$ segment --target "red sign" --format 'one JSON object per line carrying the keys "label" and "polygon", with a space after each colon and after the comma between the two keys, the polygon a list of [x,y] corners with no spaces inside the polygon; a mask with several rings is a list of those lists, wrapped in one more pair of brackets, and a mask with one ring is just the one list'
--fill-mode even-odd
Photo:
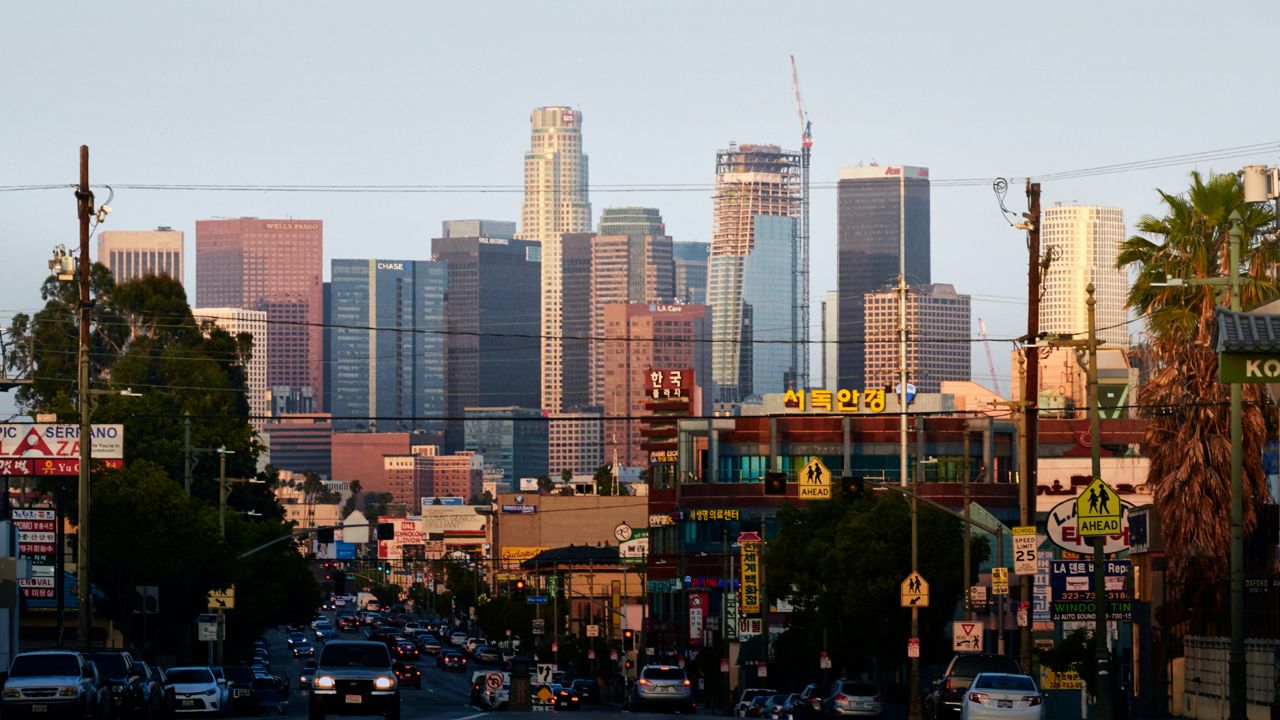
{"label": "red sign", "polygon": [[709,601],[709,595],[705,593],[689,593],[688,598],[688,625],[689,645],[695,647],[701,647],[703,643],[703,637],[705,629],[706,611]]}
{"label": "red sign", "polygon": [[[43,459],[34,461],[33,475],[40,476],[74,476],[79,474],[80,464],[79,459]],[[102,459],[94,458],[94,463],[102,467],[119,469],[123,467],[123,459]]]}
{"label": "red sign", "polygon": [[[41,460],[46,459],[78,459],[80,451],[78,425],[68,424],[7,424],[0,424],[0,458]],[[123,425],[93,425],[92,430],[92,454],[94,458],[123,459]]]}
{"label": "red sign", "polygon": [[10,477],[21,476],[29,476],[33,474],[34,465],[32,460],[22,459],[18,459],[0,458],[0,476],[6,476]]}
{"label": "red sign", "polygon": [[38,555],[52,555],[55,553],[56,543],[29,542],[19,542],[19,554],[23,556]]}

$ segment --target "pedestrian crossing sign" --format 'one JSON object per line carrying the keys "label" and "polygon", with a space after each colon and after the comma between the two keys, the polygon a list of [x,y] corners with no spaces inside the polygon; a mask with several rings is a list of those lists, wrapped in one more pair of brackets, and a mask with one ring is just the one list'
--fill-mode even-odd
{"label": "pedestrian crossing sign", "polygon": [[902,581],[900,588],[900,603],[902,607],[927,607],[929,603],[929,595],[928,584],[919,572],[913,571],[907,578]]}
{"label": "pedestrian crossing sign", "polygon": [[1121,534],[1122,505],[1118,496],[1101,478],[1095,478],[1078,496],[1076,506],[1077,534],[1082,537],[1103,537]]}
{"label": "pedestrian crossing sign", "polygon": [[797,479],[798,489],[798,497],[805,499],[830,499],[832,495],[832,474],[819,457],[811,457],[799,474]]}

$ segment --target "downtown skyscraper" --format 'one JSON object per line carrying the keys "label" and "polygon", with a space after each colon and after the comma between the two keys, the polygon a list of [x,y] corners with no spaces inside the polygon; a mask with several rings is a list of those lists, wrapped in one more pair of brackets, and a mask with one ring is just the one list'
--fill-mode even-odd
{"label": "downtown skyscraper", "polygon": [[184,234],[180,231],[176,231],[169,227],[160,227],[153,231],[103,231],[98,236],[98,258],[111,271],[114,282],[119,284],[138,279],[148,274],[167,275],[182,284],[184,273]]}
{"label": "downtown skyscraper", "polygon": [[1125,226],[1122,208],[1058,203],[1042,211],[1042,247],[1054,248],[1053,260],[1044,276],[1044,293],[1040,307],[1040,327],[1043,332],[1082,335],[1088,331],[1086,286],[1092,282],[1095,287],[1097,336],[1110,348],[1126,348],[1129,343],[1126,303],[1129,285],[1126,271],[1116,267],[1116,258],[1125,239]]}
{"label": "downtown skyscraper", "polygon": [[802,309],[801,249],[797,240],[802,197],[800,153],[781,150],[778,146],[745,144],[717,152],[713,231],[708,274],[707,303],[711,306],[713,346],[712,371],[716,403],[736,404],[750,397],[806,387],[808,371],[802,346],[808,322]]}
{"label": "downtown skyscraper", "polygon": [[331,406],[335,431],[443,431],[444,397],[444,321],[447,280],[444,262],[373,259],[333,259],[330,292]]}
{"label": "downtown skyscraper", "polygon": [[872,165],[839,169],[837,189],[837,245],[838,335],[841,345],[838,352],[839,388],[862,389],[871,380],[867,374],[862,344],[866,342],[865,295],[896,284],[900,257],[905,254],[906,283],[913,286],[930,284],[930,186],[928,169],[924,167]]}
{"label": "downtown skyscraper", "polygon": [[565,374],[563,366],[562,291],[562,236],[566,233],[589,232],[591,225],[591,210],[588,198],[588,160],[583,151],[581,112],[568,107],[551,106],[534,109],[531,117],[532,131],[531,146],[524,159],[525,192],[519,238],[541,242],[542,280],[540,309],[541,315],[541,405],[546,411],[562,410]]}

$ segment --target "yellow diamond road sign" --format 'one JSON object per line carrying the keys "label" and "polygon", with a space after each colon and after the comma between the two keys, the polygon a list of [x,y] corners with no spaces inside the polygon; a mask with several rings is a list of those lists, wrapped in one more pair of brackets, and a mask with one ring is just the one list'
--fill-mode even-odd
{"label": "yellow diamond road sign", "polygon": [[1077,527],[1078,535],[1084,537],[1103,537],[1121,534],[1122,505],[1114,490],[1099,478],[1095,478],[1078,497],[1076,504]]}
{"label": "yellow diamond road sign", "polygon": [[798,497],[802,499],[829,499],[833,495],[831,486],[832,478],[830,470],[824,465],[820,458],[812,457],[800,471],[797,479],[798,491]]}
{"label": "yellow diamond road sign", "polygon": [[900,603],[902,607],[927,607],[929,603],[929,588],[928,584],[919,572],[914,571],[900,584]]}

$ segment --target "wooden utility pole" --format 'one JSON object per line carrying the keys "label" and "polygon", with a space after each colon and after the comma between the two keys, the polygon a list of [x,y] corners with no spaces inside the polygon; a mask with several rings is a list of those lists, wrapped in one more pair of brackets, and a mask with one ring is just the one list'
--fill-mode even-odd
{"label": "wooden utility pole", "polygon": [[[1040,184],[1027,180],[1026,193],[1028,201],[1027,225],[1028,237],[1028,327],[1025,347],[1025,380],[1023,384],[1023,448],[1025,461],[1020,474],[1020,522],[1022,526],[1035,525],[1035,500],[1037,493],[1038,441],[1038,371],[1040,323],[1039,318],[1041,290],[1041,225]],[[1020,663],[1024,672],[1030,673],[1032,657],[1031,618],[1028,612],[1027,623],[1020,630]],[[1025,575],[1019,578],[1020,589],[1019,600],[1030,603],[1033,599],[1033,577]]]}
{"label": "wooden utility pole", "polygon": [[79,451],[78,522],[77,526],[78,638],[81,648],[86,649],[92,645],[92,600],[90,570],[90,491],[92,432],[91,426],[89,380],[90,372],[89,360],[91,303],[90,296],[90,260],[89,255],[90,221],[94,214],[94,197],[89,184],[89,148],[83,144],[80,148],[79,181],[76,193],[79,234],[79,341],[78,361]]}

